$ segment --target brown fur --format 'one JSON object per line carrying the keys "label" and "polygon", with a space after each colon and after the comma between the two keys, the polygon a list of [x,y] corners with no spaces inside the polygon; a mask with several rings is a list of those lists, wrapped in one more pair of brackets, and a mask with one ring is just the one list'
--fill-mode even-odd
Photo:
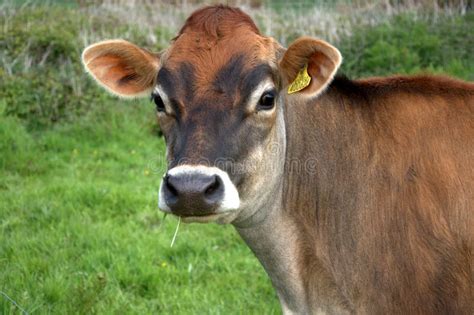
{"label": "brown fur", "polygon": [[472,205],[474,198],[474,176],[472,167],[474,140],[474,85],[449,78],[422,76],[418,77],[397,77],[356,81],[337,78],[329,90],[315,102],[291,103],[287,109],[288,158],[301,160],[317,158],[317,173],[312,175],[287,173],[285,206],[301,228],[300,269],[305,280],[309,302],[317,297],[319,304],[331,305],[336,301],[350,312],[365,314],[473,314],[473,280],[474,216]]}
{"label": "brown fur", "polygon": [[175,40],[187,31],[202,33],[209,37],[212,37],[216,39],[234,33],[235,29],[242,27],[256,34],[260,34],[260,33],[257,27],[250,17],[239,9],[217,4],[216,6],[210,6],[204,7],[196,11],[190,16],[187,19]]}
{"label": "brown fur", "polygon": [[260,36],[258,29],[248,15],[238,9],[225,6],[218,6],[214,7],[206,7],[193,13],[187,20],[185,24],[169,49],[165,54],[164,62],[170,69],[177,70],[179,65],[184,61],[188,62],[193,65],[197,77],[194,86],[195,91],[199,94],[209,93],[209,87],[217,74],[234,56],[241,55],[246,56],[246,68],[250,69],[263,61],[268,62],[276,67],[276,58],[274,52],[279,45],[271,38]]}
{"label": "brown fur", "polygon": [[427,95],[433,94],[436,95],[438,94],[455,97],[460,96],[472,96],[474,87],[472,83],[459,80],[444,76],[421,75],[411,76],[403,76],[402,75],[387,77],[376,77],[361,79],[356,81],[352,81],[341,76],[335,83],[339,88],[346,88],[345,91],[350,93],[369,94],[379,94],[395,92],[399,91],[407,93],[421,93]]}

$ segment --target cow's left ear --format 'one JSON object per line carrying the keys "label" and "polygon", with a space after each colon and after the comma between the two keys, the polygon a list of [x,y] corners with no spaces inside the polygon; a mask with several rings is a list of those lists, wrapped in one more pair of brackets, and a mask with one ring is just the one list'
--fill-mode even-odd
{"label": "cow's left ear", "polygon": [[278,64],[282,75],[283,82],[283,86],[290,93],[297,93],[309,97],[313,97],[319,95],[329,84],[332,80],[342,62],[342,57],[339,51],[327,42],[308,37],[301,37],[292,43],[288,48]]}

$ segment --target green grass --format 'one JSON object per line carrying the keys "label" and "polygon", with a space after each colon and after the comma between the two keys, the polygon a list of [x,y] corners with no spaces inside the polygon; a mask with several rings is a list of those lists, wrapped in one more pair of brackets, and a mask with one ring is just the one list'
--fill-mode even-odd
{"label": "green grass", "polygon": [[[174,248],[169,247],[178,221],[169,217],[164,221],[157,209],[157,188],[164,169],[160,159],[164,154],[163,140],[157,137],[153,127],[153,105],[145,103],[108,102],[78,121],[36,134],[29,133],[16,118],[0,116],[0,125],[0,289],[28,312],[34,314],[159,314],[225,314],[241,312],[259,314],[279,313],[279,305],[262,268],[231,226],[203,225],[181,225]],[[0,295],[0,314],[19,314],[18,309],[4,297]]]}
{"label": "green grass", "polygon": [[[165,147],[154,118],[154,106],[146,101],[122,101],[106,95],[85,73],[79,61],[80,53],[86,44],[98,40],[120,36],[155,51],[164,47],[174,34],[167,25],[143,27],[151,20],[126,18],[120,14],[131,9],[118,6],[108,10],[92,7],[81,11],[73,6],[46,6],[36,3],[31,6],[9,6],[0,13],[0,314],[22,314],[16,303],[30,314],[279,314],[280,310],[275,294],[262,267],[231,226],[182,224],[174,248],[169,247],[178,222],[170,216],[164,221],[157,208],[157,192],[161,176],[165,169],[164,156]],[[473,81],[474,65],[474,12],[463,15],[440,15],[435,18],[414,16],[405,12],[376,25],[354,25],[351,32],[335,43],[344,56],[343,72],[354,78],[362,76],[425,72],[445,73]],[[260,24],[288,42],[303,34],[316,36],[320,33],[307,33],[307,28],[290,23],[277,24],[270,20]],[[158,39],[150,42],[150,32]]]}

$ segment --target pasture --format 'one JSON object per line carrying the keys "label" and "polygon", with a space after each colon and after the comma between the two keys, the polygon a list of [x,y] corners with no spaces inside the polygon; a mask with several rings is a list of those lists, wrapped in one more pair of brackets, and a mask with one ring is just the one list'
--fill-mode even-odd
{"label": "pasture", "polygon": [[[107,95],[85,74],[80,61],[80,53],[85,46],[98,40],[121,37],[154,51],[165,48],[189,13],[199,6],[192,1],[186,4],[173,5],[156,1],[99,1],[49,1],[44,3],[6,0],[0,5],[0,314],[281,314],[277,298],[262,267],[231,226],[181,224],[174,247],[170,246],[178,222],[172,217],[164,218],[157,208],[157,191],[165,166],[165,145],[154,117],[155,106],[146,99],[126,101]],[[285,6],[283,1],[251,1],[243,3],[243,9],[252,15],[263,32],[286,44],[301,35],[310,35],[328,40],[340,49],[344,57],[342,72],[352,78],[400,73],[442,73],[474,81],[474,12],[461,1],[444,7],[433,1],[424,1],[419,5],[405,4],[394,6],[375,1],[298,2]]]}

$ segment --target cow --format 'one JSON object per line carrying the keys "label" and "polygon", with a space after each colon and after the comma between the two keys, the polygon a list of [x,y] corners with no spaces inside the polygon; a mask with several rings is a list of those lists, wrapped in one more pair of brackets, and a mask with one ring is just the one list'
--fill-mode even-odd
{"label": "cow", "polygon": [[88,46],[81,55],[85,69],[107,90],[121,97],[151,96],[156,106],[157,118],[167,145],[167,169],[159,190],[159,208],[188,222],[214,222],[233,225],[264,267],[278,296],[284,314],[473,314],[474,196],[474,84],[442,76],[398,76],[352,80],[336,74],[342,62],[341,54],[334,46],[320,39],[300,37],[285,49],[274,38],[263,36],[250,17],[239,9],[219,5],[199,9],[188,18],[169,48],[156,54],[123,40],[108,40]]}

